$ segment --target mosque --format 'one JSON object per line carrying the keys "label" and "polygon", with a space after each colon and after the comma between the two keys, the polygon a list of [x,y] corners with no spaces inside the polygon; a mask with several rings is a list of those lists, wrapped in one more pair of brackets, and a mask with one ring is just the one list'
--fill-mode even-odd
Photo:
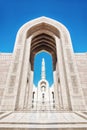
{"label": "mosque", "polygon": [[[70,36],[68,29],[61,23],[55,20],[45,17],[41,17],[30,21],[26,23],[19,29],[17,34],[13,53],[0,53],[0,130],[41,130],[45,129],[50,130],[87,130],[87,53],[74,53]],[[52,57],[53,69],[53,75],[54,83],[50,88],[49,83],[46,79],[45,63],[45,59],[42,57],[41,66],[41,78],[36,88],[33,82],[34,72],[34,59],[37,53],[41,51],[45,51],[49,53]]]}

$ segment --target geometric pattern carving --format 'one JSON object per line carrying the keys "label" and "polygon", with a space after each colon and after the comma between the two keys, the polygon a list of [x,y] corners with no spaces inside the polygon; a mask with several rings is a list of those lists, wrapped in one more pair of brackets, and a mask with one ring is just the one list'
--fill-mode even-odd
{"label": "geometric pattern carving", "polygon": [[0,97],[4,96],[3,95],[4,89],[2,88],[0,88]]}
{"label": "geometric pattern carving", "polygon": [[87,88],[83,88],[83,92],[84,96],[86,96],[87,99]]}
{"label": "geometric pattern carving", "polygon": [[20,53],[20,49],[18,49],[16,50],[15,61],[18,61],[19,59]]}
{"label": "geometric pattern carving", "polygon": [[10,78],[10,82],[9,86],[14,86],[15,84],[15,82],[16,76],[12,75]]}
{"label": "geometric pattern carving", "polygon": [[12,75],[10,79],[8,91],[9,94],[13,93],[16,80],[15,81],[16,77],[17,76]]}
{"label": "geometric pattern carving", "polygon": [[71,79],[73,90],[74,93],[78,93],[78,87],[77,82],[77,78],[74,74],[72,77],[71,75]]}
{"label": "geometric pattern carving", "polygon": [[11,94],[13,93],[14,88],[13,87],[11,88],[12,87],[8,88],[8,93]]}
{"label": "geometric pattern carving", "polygon": [[5,83],[5,80],[3,80],[7,77],[3,75],[4,76],[0,76],[0,83],[3,84]]}
{"label": "geometric pattern carving", "polygon": [[71,50],[67,48],[66,51],[67,57],[69,62],[70,61],[72,60],[71,51]]}
{"label": "geometric pattern carving", "polygon": [[18,63],[14,63],[13,69],[13,73],[15,73],[16,72],[18,67]]}
{"label": "geometric pattern carving", "polygon": [[72,62],[70,63],[68,63],[70,72],[74,72],[74,67]]}

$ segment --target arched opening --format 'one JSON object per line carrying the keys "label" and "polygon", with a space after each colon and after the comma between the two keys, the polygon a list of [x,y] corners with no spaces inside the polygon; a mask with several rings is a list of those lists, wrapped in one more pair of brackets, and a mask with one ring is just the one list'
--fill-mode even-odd
{"label": "arched opening", "polygon": [[[19,103],[18,105],[19,109],[22,108],[28,110],[29,110],[31,105],[33,101],[32,100],[35,96],[35,91],[33,91],[33,76],[35,75],[34,72],[34,59],[37,54],[43,51],[44,51],[48,53],[52,56],[53,69],[54,87],[55,90],[54,91],[52,90],[50,94],[50,95],[52,95],[53,102],[55,97],[55,100],[57,107],[58,105],[58,110],[61,110],[61,108],[65,109],[68,108],[68,103],[67,96],[66,85],[67,85],[65,80],[66,80],[64,64],[62,44],[62,38],[60,34],[61,31],[56,27],[47,22],[48,23],[42,22],[38,23],[40,24],[35,24],[31,27],[26,30],[25,41],[25,45],[23,58],[25,59],[25,63],[22,65],[24,69],[22,77],[25,78],[25,82],[21,82],[20,89],[21,90],[19,95]],[[62,95],[64,95],[66,98],[66,100],[64,99]],[[27,71],[27,73],[25,73],[25,72],[25,67]],[[42,92],[41,98],[43,97],[43,93]],[[25,100],[21,101],[21,99],[22,98]],[[22,91],[23,90],[25,90],[25,93]],[[45,99],[45,94],[44,96],[44,101]],[[61,104],[61,100],[64,100],[62,102]],[[25,74],[26,75],[26,79],[25,76]],[[26,80],[27,79],[29,80],[26,81]],[[42,83],[42,82],[43,81],[39,82]],[[49,101],[49,99],[46,100]],[[37,82],[36,85],[37,87]],[[28,27],[27,25],[26,27]],[[29,51],[28,49],[29,47]],[[26,57],[27,55],[27,59]],[[27,68],[26,66],[27,64]],[[59,81],[58,79],[59,77]],[[21,81],[23,81],[22,79]],[[44,85],[46,85],[45,83]],[[25,88],[26,86],[26,90]],[[23,97],[24,95],[24,99]],[[42,84],[41,85],[42,87]],[[62,96],[62,99],[61,98]],[[39,99],[38,100],[39,102]]]}
{"label": "arched opening", "polygon": [[[44,57],[45,61],[45,73],[46,79],[49,83],[49,87],[52,87],[50,86],[54,83],[53,78],[53,65],[52,58],[51,54],[45,51],[40,51],[42,52],[37,53],[34,58],[34,77],[33,82],[36,87],[38,86],[38,83],[41,79],[41,74],[42,60]],[[41,82],[44,83],[44,82],[45,81]]]}
{"label": "arched opening", "polygon": [[[51,85],[54,90],[52,83],[53,85],[53,71],[57,70],[56,69],[57,58],[56,51],[56,45],[54,37],[49,34],[45,33],[42,33],[42,32],[38,34],[33,37],[31,42],[30,57],[31,69],[34,73],[34,81],[35,79],[34,64],[34,60],[35,56],[37,56],[41,54],[44,55],[46,55],[46,57],[43,59],[47,59],[47,54],[48,55],[51,56],[51,70],[50,67],[46,68],[47,75],[50,75],[46,77],[44,77],[44,76],[39,79],[39,80],[36,84],[38,88],[37,90],[34,88],[33,88],[36,94],[35,95],[35,101],[33,98],[33,106],[37,106],[34,104],[38,104],[38,109],[39,111],[39,106],[42,107],[43,110],[44,108],[43,104],[40,103],[43,102],[43,96],[41,95],[44,95],[44,102],[45,108],[48,107],[46,108],[51,109],[50,105],[53,105],[53,100],[55,99],[52,99],[52,93],[51,91],[53,90],[50,90],[49,85],[51,88]],[[38,72],[39,72],[39,75],[36,73],[36,78],[39,78],[39,77],[41,71],[40,69],[40,73],[39,71],[40,67],[41,65],[42,64],[36,66],[38,67],[39,66],[39,69],[37,67]],[[44,83],[45,91],[41,91],[43,86],[40,84],[44,81],[46,83],[45,85]],[[50,60],[46,61],[46,65],[48,61],[49,62],[48,65],[50,62]],[[41,63],[40,61],[40,57],[39,60],[37,63],[39,64],[39,62]],[[43,51],[44,51],[44,53],[40,53]],[[41,57],[43,58],[45,56]],[[41,58],[42,63],[43,62],[42,60]],[[49,73],[50,71],[51,75]],[[44,73],[46,72],[41,72]],[[44,75],[43,73],[42,75]],[[47,78],[48,78],[48,79],[45,79]],[[49,79],[49,83],[48,80]]]}
{"label": "arched opening", "polygon": [[55,110],[54,106],[55,100],[54,96],[53,98],[53,92],[55,96],[54,89],[53,73],[53,66],[52,57],[50,53],[43,50],[43,51],[38,52],[35,56],[34,59],[34,72],[33,70],[34,74],[33,86],[33,90],[32,93],[34,93],[34,96],[32,96],[32,106],[33,106],[32,110]]}

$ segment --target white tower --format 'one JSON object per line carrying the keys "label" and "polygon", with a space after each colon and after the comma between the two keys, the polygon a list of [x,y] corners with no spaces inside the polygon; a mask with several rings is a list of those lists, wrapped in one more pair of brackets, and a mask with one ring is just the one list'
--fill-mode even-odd
{"label": "white tower", "polygon": [[43,79],[43,81],[46,77],[45,70],[45,59],[43,57],[42,62],[42,68],[41,75],[41,79]]}

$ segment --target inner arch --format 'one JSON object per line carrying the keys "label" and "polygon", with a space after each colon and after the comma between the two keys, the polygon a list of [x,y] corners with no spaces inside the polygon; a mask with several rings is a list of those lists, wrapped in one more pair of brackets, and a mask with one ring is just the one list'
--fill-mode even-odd
{"label": "inner arch", "polygon": [[43,22],[38,24],[37,24],[29,29],[27,32],[27,38],[36,32],[41,31],[45,31],[43,30],[48,31],[60,38],[60,33],[58,29],[57,31],[57,28],[49,24]]}
{"label": "inner arch", "polygon": [[55,71],[57,58],[56,53],[56,48],[55,39],[51,36],[47,34],[43,33],[39,34],[34,37],[33,38],[31,42],[31,54],[30,52],[31,56],[30,54],[31,69],[34,70],[34,56],[39,52],[43,50],[47,51],[48,52],[52,55],[53,67],[53,71],[54,69]]}
{"label": "inner arch", "polygon": [[45,61],[45,67],[46,79],[49,83],[50,88],[51,87],[54,81],[53,80],[53,65],[52,58],[51,54],[43,50],[43,51],[38,52],[35,56],[34,59],[34,77],[33,82],[37,88],[38,83],[41,79],[41,66],[42,60],[44,57]]}

